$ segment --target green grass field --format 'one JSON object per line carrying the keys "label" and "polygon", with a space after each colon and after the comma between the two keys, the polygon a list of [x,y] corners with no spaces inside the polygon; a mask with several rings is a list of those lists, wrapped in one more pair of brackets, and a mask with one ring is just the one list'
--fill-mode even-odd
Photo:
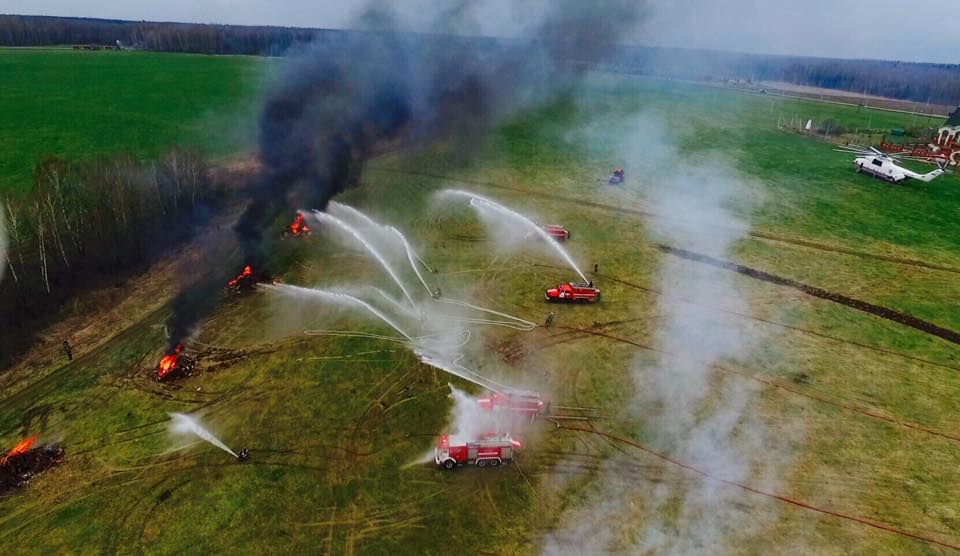
{"label": "green grass field", "polygon": [[[162,325],[172,290],[165,267],[115,293],[102,294],[121,316],[80,330],[56,329],[76,339],[79,357],[68,365],[56,357],[54,345],[0,376],[0,440],[8,446],[27,433],[65,442],[67,461],[0,502],[0,544],[31,553],[189,552],[439,554],[461,546],[492,554],[537,554],[558,531],[581,529],[630,554],[646,545],[649,524],[660,524],[662,535],[683,537],[692,519],[729,521],[720,544],[700,546],[701,551],[764,554],[787,551],[822,554],[939,553],[944,548],[717,484],[725,502],[709,512],[685,517],[684,493],[696,492],[705,479],[631,447],[537,422],[518,466],[440,472],[431,465],[404,465],[430,449],[450,410],[447,383],[475,390],[419,362],[395,343],[374,339],[305,336],[307,328],[390,333],[362,316],[318,306],[282,303],[262,293],[223,302],[192,345],[261,351],[217,371],[162,386],[148,376],[164,343]],[[735,199],[728,207],[755,231],[795,242],[746,236],[738,240],[728,258],[759,269],[920,317],[946,328],[959,329],[957,273],[841,252],[854,251],[960,268],[960,182],[954,177],[897,187],[853,173],[848,156],[833,152],[829,143],[776,130],[780,111],[855,124],[867,116],[851,108],[741,94],[689,85],[617,78],[600,80],[573,97],[521,113],[476,145],[468,164],[453,145],[390,153],[368,163],[362,184],[339,198],[405,231],[437,273],[427,277],[445,291],[536,322],[556,310],[557,325],[528,332],[494,329],[478,334],[477,370],[548,392],[554,404],[600,408],[590,427],[636,440],[678,457],[679,446],[655,426],[660,407],[641,403],[634,391],[652,380],[656,354],[608,336],[653,346],[662,320],[660,269],[668,262],[652,231],[658,220],[677,217],[656,211],[660,169],[643,146],[653,131],[630,123],[658,121],[691,165],[719,156],[752,183],[750,198]],[[759,422],[774,439],[745,482],[806,502],[956,544],[960,541],[960,442],[896,423],[953,434],[960,411],[959,347],[913,329],[769,283],[736,274],[731,280],[748,304],[746,315],[721,323],[760,339],[747,356],[721,361],[701,410],[705,416],[723,409],[722,387],[750,387],[742,419]],[[540,252],[502,255],[470,212],[432,213],[431,195],[443,187],[470,189],[574,231],[567,248],[586,269],[599,263],[603,302],[594,306],[546,306],[540,290],[572,275]],[[379,279],[379,271],[365,256],[315,235],[303,242],[276,242],[274,259],[296,262],[282,281],[313,286]],[[167,412],[199,412],[230,447],[249,446],[252,461],[242,466],[206,443],[175,452],[166,432]],[[618,163],[628,170],[628,183],[620,189],[596,183]],[[728,275],[687,261],[668,261],[722,281]],[[903,115],[883,113],[884,125],[903,126]],[[613,498],[613,510],[590,521]],[[711,299],[706,307],[724,307],[726,299]]]}
{"label": "green grass field", "polygon": [[49,155],[81,159],[122,152],[145,158],[155,155],[174,144],[199,148],[212,154],[223,154],[252,145],[250,132],[256,108],[255,93],[269,61],[248,57],[217,57],[138,52],[78,52],[55,49],[0,49],[0,73],[3,77],[3,90],[0,94],[0,149],[5,153],[0,159],[0,191],[24,191],[30,188],[35,164]]}

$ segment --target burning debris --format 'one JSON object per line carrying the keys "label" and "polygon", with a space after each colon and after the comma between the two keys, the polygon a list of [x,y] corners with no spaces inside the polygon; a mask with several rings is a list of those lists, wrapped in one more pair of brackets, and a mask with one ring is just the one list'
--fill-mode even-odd
{"label": "burning debris", "polygon": [[178,344],[162,356],[156,368],[155,377],[158,382],[198,375],[202,372],[207,373],[221,370],[251,356],[260,355],[272,352],[274,350],[252,350],[244,349],[236,350],[213,347],[208,348],[190,355],[185,354],[183,344]]}
{"label": "burning debris", "polygon": [[227,282],[226,288],[228,293],[237,294],[252,291],[256,285],[256,279],[254,278],[252,269],[250,265],[246,265],[240,274]]}
{"label": "burning debris", "polygon": [[0,466],[6,465],[10,459],[19,456],[28,452],[36,440],[36,436],[32,436],[22,440],[15,445],[0,461]]}
{"label": "burning debris", "polygon": [[173,378],[191,375],[197,362],[194,359],[183,353],[183,344],[178,343],[161,358],[156,369],[156,379],[158,382]]}
{"label": "burning debris", "polygon": [[295,237],[304,237],[310,235],[311,229],[304,221],[305,216],[299,212],[294,220],[284,232],[281,239],[285,239],[289,236]]}
{"label": "burning debris", "polygon": [[37,474],[63,461],[64,449],[57,444],[53,444],[34,447],[36,436],[32,436],[17,443],[0,461],[0,494],[21,487]]}

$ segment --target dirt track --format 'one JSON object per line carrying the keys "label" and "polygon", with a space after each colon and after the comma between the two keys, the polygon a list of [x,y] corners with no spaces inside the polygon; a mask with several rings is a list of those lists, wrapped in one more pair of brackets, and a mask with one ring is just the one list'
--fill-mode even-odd
{"label": "dirt track", "polygon": [[727,270],[731,270],[755,279],[791,288],[821,299],[827,300],[901,324],[956,344],[960,344],[960,333],[945,328],[902,312],[873,304],[796,281],[742,265],[701,254],[665,245],[657,245],[661,251],[681,258]]}

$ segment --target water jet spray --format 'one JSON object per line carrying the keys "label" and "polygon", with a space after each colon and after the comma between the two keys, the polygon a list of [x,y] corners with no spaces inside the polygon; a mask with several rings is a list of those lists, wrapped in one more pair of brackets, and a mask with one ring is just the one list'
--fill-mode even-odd
{"label": "water jet spray", "polygon": [[551,246],[554,250],[579,276],[585,282],[590,282],[564,248],[545,230],[527,217],[494,201],[471,192],[455,189],[446,189],[440,193],[463,196],[470,199],[470,206],[476,210],[480,211],[488,209],[519,223],[532,234],[537,236]]}

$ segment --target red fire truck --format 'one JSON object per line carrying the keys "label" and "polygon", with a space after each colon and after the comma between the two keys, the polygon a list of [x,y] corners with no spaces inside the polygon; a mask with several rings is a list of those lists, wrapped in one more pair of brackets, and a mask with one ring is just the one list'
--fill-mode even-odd
{"label": "red fire truck", "polygon": [[562,225],[544,225],[542,228],[554,239],[558,241],[563,242],[570,239],[571,235],[569,231]]}
{"label": "red fire truck", "polygon": [[444,435],[439,438],[435,449],[435,461],[438,466],[448,470],[460,465],[475,465],[482,468],[488,465],[494,467],[504,463],[510,463],[515,459],[521,447],[520,442],[511,438],[509,434],[500,435],[496,434],[487,434],[476,440],[470,441],[454,436]]}
{"label": "red fire truck", "polygon": [[499,411],[506,410],[525,414],[529,414],[530,418],[544,414],[549,406],[542,401],[540,393],[532,391],[512,390],[505,392],[491,392],[485,396],[477,399],[478,405],[483,409],[490,411]]}
{"label": "red fire truck", "polygon": [[555,302],[559,301],[570,302],[591,303],[599,301],[600,297],[600,289],[594,286],[592,282],[588,283],[572,283],[558,284],[555,288],[551,288],[545,291],[545,299],[549,302]]}

